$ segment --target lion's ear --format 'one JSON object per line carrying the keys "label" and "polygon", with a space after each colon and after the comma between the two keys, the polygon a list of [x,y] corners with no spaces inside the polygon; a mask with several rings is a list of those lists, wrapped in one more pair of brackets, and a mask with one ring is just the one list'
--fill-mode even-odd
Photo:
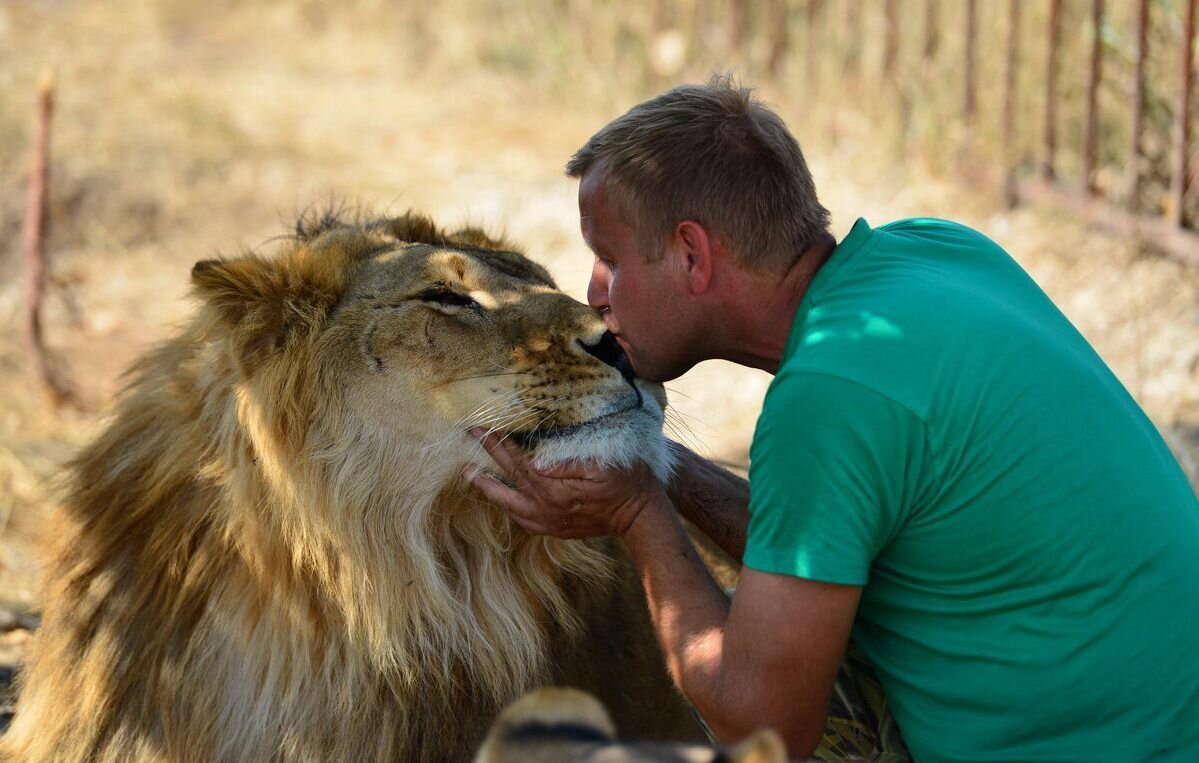
{"label": "lion's ear", "polygon": [[269,355],[285,347],[291,338],[313,330],[322,325],[330,309],[337,301],[342,289],[344,275],[338,257],[313,257],[305,250],[280,259],[270,260],[251,254],[239,258],[201,261],[192,268],[192,279],[196,293],[219,324],[223,326],[244,369],[248,372]]}
{"label": "lion's ear", "polygon": [[222,320],[231,326],[239,325],[248,314],[261,308],[265,303],[275,299],[278,293],[278,278],[272,274],[270,264],[258,257],[251,255],[235,259],[213,259],[197,262],[192,269],[192,281],[198,296],[217,313]]}

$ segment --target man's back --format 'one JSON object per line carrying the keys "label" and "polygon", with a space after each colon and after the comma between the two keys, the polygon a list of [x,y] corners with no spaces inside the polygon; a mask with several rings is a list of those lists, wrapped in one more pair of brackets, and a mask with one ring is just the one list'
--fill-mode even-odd
{"label": "man's back", "polygon": [[909,220],[871,231],[861,220],[821,270],[800,307],[755,437],[751,475],[753,516],[745,562],[755,569],[865,587],[854,636],[880,672],[906,740],[919,760],[1124,760],[1199,752],[1199,662],[1190,653],[1199,638],[1199,502],[1152,424],[1085,341],[1019,267],[992,242],[962,226],[935,220]]}

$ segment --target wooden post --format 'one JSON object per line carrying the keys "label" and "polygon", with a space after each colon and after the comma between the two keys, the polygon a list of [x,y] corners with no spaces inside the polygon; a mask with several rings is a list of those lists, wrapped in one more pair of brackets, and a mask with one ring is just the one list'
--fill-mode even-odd
{"label": "wooden post", "polygon": [[53,111],[54,79],[51,71],[43,73],[40,85],[36,128],[30,163],[23,234],[23,249],[27,272],[26,291],[26,310],[23,337],[36,379],[51,402],[56,406],[71,400],[72,396],[67,386],[59,377],[52,365],[45,348],[41,319],[41,308],[47,279],[44,240],[47,223],[49,143],[50,124]]}
{"label": "wooden post", "polygon": [[690,43],[689,47],[690,53],[689,57],[693,62],[697,60],[706,61],[709,56],[708,40],[709,6],[711,0],[694,0],[690,16]]}
{"label": "wooden post", "polygon": [[1188,163],[1189,117],[1193,76],[1193,56],[1196,0],[1185,0],[1184,22],[1180,61],[1180,88],[1176,109],[1175,122],[1173,174],[1171,188],[1171,197],[1170,222],[1178,227],[1184,227],[1187,221],[1184,207],[1188,183]]}
{"label": "wooden post", "polygon": [[861,0],[844,0],[842,5],[845,15],[844,27],[845,31],[845,50],[844,71],[847,76],[852,77],[859,73],[862,47],[861,20]]}
{"label": "wooden post", "polygon": [[[788,0],[771,0],[770,15],[772,29],[770,30],[771,40],[768,61],[768,68],[771,78],[776,79],[780,76],[789,45],[788,10]],[[808,47],[812,47],[812,32],[809,18]],[[813,84],[809,79],[808,88]]]}
{"label": "wooden post", "polygon": [[1098,125],[1098,93],[1102,75],[1102,31],[1105,9],[1103,0],[1092,0],[1092,43],[1086,97],[1086,110],[1084,126],[1081,189],[1084,195],[1089,196],[1096,194],[1095,177]]}
{"label": "wooden post", "polygon": [[1041,176],[1046,181],[1056,180],[1055,156],[1056,150],[1056,91],[1057,63],[1061,22],[1061,0],[1050,0],[1047,42],[1045,86],[1045,99],[1043,133],[1043,150]]}
{"label": "wooden post", "polygon": [[805,17],[806,26],[804,60],[805,76],[809,93],[815,93],[817,89],[818,73],[818,53],[824,46],[818,36],[818,21],[821,8],[820,0],[806,0]]}
{"label": "wooden post", "polygon": [[1135,211],[1138,205],[1140,190],[1140,146],[1143,127],[1145,65],[1147,50],[1147,37],[1149,0],[1137,0],[1137,46],[1131,102],[1132,106],[1130,140],[1128,152],[1126,185],[1127,189],[1126,204],[1130,211]]}
{"label": "wooden post", "polygon": [[922,59],[926,66],[932,63],[935,58],[939,45],[938,8],[938,0],[926,0],[925,7],[924,32],[922,51]]}
{"label": "wooden post", "polygon": [[881,63],[884,86],[889,87],[894,80],[896,63],[898,59],[899,39],[899,17],[898,0],[885,0],[884,8],[885,20],[885,33],[883,57]]}
{"label": "wooden post", "polygon": [[1008,32],[1004,86],[1002,126],[1003,151],[1005,166],[1003,197],[1005,205],[1010,209],[1015,207],[1018,202],[1016,139],[1015,132],[1016,128],[1015,113],[1019,56],[1020,22],[1020,9],[1022,0],[1009,0]]}
{"label": "wooden post", "polygon": [[672,9],[670,5],[670,0],[653,0],[651,8],[651,16],[652,38],[655,38],[669,28],[672,23]]}
{"label": "wooden post", "polygon": [[728,44],[730,57],[736,60],[740,56],[745,42],[746,10],[745,0],[729,0],[729,13]]}
{"label": "wooden post", "polygon": [[964,67],[964,117],[966,128],[968,133],[972,131],[976,112],[976,94],[975,71],[977,24],[977,0],[966,0],[965,56]]}

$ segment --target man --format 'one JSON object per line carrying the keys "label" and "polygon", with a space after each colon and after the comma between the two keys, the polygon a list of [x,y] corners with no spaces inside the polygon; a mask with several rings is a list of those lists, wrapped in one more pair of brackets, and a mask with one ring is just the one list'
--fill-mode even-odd
{"label": "man", "polygon": [[[1150,421],[1077,332],[1010,257],[980,234],[953,223],[919,218],[872,229],[862,220],[836,245],[797,143],[777,116],[726,79],[680,87],[640,105],[603,128],[570,160],[567,173],[578,178],[582,234],[596,255],[588,296],[642,378],[672,380],[703,359],[722,358],[774,373],[753,440],[749,486],[688,452],[668,491],[644,469],[621,472],[582,463],[539,473],[518,448],[478,433],[511,485],[480,475],[473,482],[531,532],[567,537],[613,535],[622,538],[642,576],[655,626],[678,686],[723,740],[732,741],[765,724],[781,731],[794,758],[811,755],[825,724],[829,693],[850,635],[875,666],[911,754],[919,761],[1018,760],[1199,760],[1199,502]],[[677,509],[745,565],[731,603],[707,575],[680,524]]]}

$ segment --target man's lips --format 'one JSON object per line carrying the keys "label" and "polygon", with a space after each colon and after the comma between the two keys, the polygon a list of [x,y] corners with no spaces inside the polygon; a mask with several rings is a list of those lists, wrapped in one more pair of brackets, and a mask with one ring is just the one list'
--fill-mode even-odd
{"label": "man's lips", "polygon": [[628,343],[619,333],[613,332],[613,336],[618,344],[625,353],[627,355],[629,351],[629,347]]}
{"label": "man's lips", "polygon": [[[629,343],[618,334],[612,333],[618,345],[623,352],[623,357],[616,365],[617,370],[623,375],[628,382],[636,388],[632,381],[637,377],[636,367],[633,364],[633,359]],[[637,395],[640,397],[640,390]]]}

